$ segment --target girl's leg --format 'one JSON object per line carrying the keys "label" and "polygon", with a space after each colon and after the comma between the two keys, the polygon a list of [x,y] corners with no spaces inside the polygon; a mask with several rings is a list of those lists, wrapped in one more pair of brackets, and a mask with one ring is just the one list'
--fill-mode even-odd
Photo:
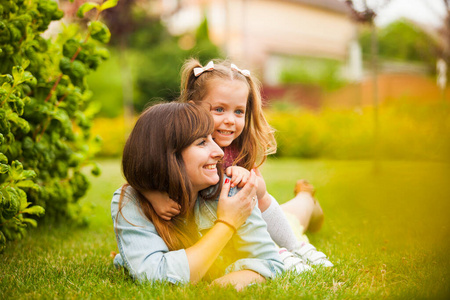
{"label": "girl's leg", "polygon": [[[267,229],[272,239],[281,247],[287,248],[290,252],[286,253],[281,249],[280,254],[287,269],[300,273],[308,270],[304,264],[304,261],[311,265],[322,265],[328,267],[333,266],[325,254],[317,250],[314,246],[310,244],[304,233],[307,227],[309,231],[318,231],[323,223],[323,212],[318,202],[313,197],[314,191],[313,187],[306,180],[299,180],[294,191],[296,192],[296,197],[285,204],[280,206],[276,200],[266,192],[264,196],[259,199],[258,205],[262,212],[262,216],[267,224]],[[267,209],[263,210],[264,206]]]}
{"label": "girl's leg", "polygon": [[267,230],[273,240],[278,246],[283,247],[291,251],[299,247],[301,243],[299,242],[283,211],[278,203],[275,198],[274,198],[266,192],[262,198],[258,200],[258,206],[262,212],[262,216],[267,225]]}
{"label": "girl's leg", "polygon": [[316,232],[320,230],[323,224],[324,218],[323,211],[318,201],[313,197],[314,193],[314,187],[305,180],[298,180],[294,191],[296,195],[293,199],[281,205],[281,207],[286,214],[294,215],[298,220],[303,227],[305,231],[308,230],[312,232]]}

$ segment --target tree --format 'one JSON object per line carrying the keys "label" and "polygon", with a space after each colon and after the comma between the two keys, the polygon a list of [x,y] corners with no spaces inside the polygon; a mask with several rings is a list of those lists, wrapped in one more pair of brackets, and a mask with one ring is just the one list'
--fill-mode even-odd
{"label": "tree", "polygon": [[[140,54],[139,59],[140,67],[137,72],[137,76],[136,83],[137,93],[134,104],[137,111],[141,111],[149,103],[163,99],[167,101],[171,101],[177,98],[179,94],[180,76],[180,69],[185,60],[190,57],[195,57],[205,64],[212,59],[221,57],[220,51],[210,40],[208,34],[208,23],[206,17],[194,33],[187,33],[182,36],[172,36],[167,30],[163,23],[159,21],[153,24],[153,30],[149,30],[141,33],[137,33],[135,44]],[[191,45],[183,50],[180,46],[184,38],[191,40]],[[151,44],[141,42],[149,40],[153,37],[155,43]]]}
{"label": "tree", "polygon": [[[353,17],[355,21],[364,24],[368,24],[370,28],[371,32],[371,61],[373,89],[374,122],[374,172],[378,172],[380,167],[379,166],[379,111],[378,86],[378,50],[376,28],[375,23],[375,19],[376,15],[375,8],[371,8],[367,5],[366,0],[362,0],[360,8],[358,9],[355,7],[354,0],[345,0],[346,3],[350,9]],[[390,0],[385,0],[378,8],[382,5],[386,5]]]}
{"label": "tree", "polygon": [[[438,52],[439,52],[438,57],[440,57],[445,63],[447,71],[446,78],[450,78],[450,67],[449,69],[450,63],[450,1],[448,0],[443,0],[444,5],[445,9],[445,15],[443,25],[440,31],[442,38],[442,43],[440,44]],[[442,89],[442,99],[445,99],[445,95],[444,90],[446,89]],[[448,81],[447,79],[447,83],[448,85]]]}
{"label": "tree", "polygon": [[[436,60],[436,56],[438,49],[438,42],[428,34],[421,28],[408,20],[403,19],[394,22],[379,30],[377,34],[378,46],[378,52],[381,59],[385,59],[424,63],[428,65],[431,71],[434,71]],[[371,31],[363,31],[360,36],[360,42],[362,46],[363,55],[369,58],[371,49]]]}

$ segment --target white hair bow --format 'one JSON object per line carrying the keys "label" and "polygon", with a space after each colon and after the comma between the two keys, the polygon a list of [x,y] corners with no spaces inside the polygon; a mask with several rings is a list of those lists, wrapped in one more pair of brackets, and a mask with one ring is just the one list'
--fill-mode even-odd
{"label": "white hair bow", "polygon": [[211,61],[204,67],[197,67],[193,69],[195,77],[197,77],[203,73],[203,72],[208,71],[212,71],[214,69],[214,65],[213,61]]}
{"label": "white hair bow", "polygon": [[238,68],[235,64],[231,64],[231,69],[233,69],[237,71],[243,75],[247,77],[250,77],[250,71],[245,69],[242,70]]}

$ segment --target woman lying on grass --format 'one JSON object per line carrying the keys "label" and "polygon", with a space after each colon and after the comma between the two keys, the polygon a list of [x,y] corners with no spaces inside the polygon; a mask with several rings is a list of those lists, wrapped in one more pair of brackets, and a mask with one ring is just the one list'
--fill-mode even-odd
{"label": "woman lying on grass", "polygon": [[[128,183],[117,190],[110,206],[120,254],[115,257],[115,264],[124,266],[128,270],[132,277],[141,281],[168,281],[174,283],[197,282],[203,278],[222,285],[232,284],[238,290],[253,282],[262,282],[282,272],[284,267],[275,244],[270,238],[260,212],[256,205],[256,176],[253,170],[247,184],[239,191],[231,187],[228,178],[221,188],[221,168],[217,166],[223,155],[223,151],[212,139],[211,134],[214,128],[214,123],[210,113],[201,107],[190,103],[168,103],[154,106],[146,110],[139,118],[125,145],[122,162],[123,173]],[[156,214],[149,200],[154,192],[164,192],[179,204],[181,213],[169,221],[164,220]]]}

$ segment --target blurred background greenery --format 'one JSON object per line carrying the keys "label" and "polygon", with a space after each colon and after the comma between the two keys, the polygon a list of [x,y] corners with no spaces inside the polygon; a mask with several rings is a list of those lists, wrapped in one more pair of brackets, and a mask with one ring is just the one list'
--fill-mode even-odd
{"label": "blurred background greenery", "polygon": [[[326,217],[324,228],[318,234],[310,236],[311,241],[333,259],[337,266],[330,272],[320,271],[307,280],[300,276],[271,282],[265,287],[255,287],[260,295],[249,290],[249,297],[270,298],[271,292],[276,297],[290,299],[305,295],[316,298],[445,298],[449,293],[449,224],[450,92],[445,76],[450,72],[441,68],[450,63],[450,8],[447,1],[439,0],[441,11],[436,17],[439,25],[422,24],[410,19],[400,19],[380,25],[376,20],[383,17],[383,6],[395,5],[403,0],[367,1],[378,5],[364,6],[365,1],[311,0],[283,1],[209,0],[120,0],[117,7],[105,11],[104,19],[111,31],[110,58],[87,78],[94,100],[101,107],[92,127],[93,134],[101,137],[103,145],[98,158],[104,174],[91,179],[92,188],[83,199],[82,215],[89,219],[89,229],[47,224],[7,249],[0,279],[6,288],[0,288],[5,298],[16,298],[24,291],[31,297],[54,298],[55,294],[72,297],[126,298],[133,292],[147,298],[159,295],[164,298],[214,298],[208,289],[191,287],[194,293],[175,287],[169,290],[157,285],[143,289],[124,276],[120,276],[111,265],[110,251],[116,249],[109,209],[112,192],[123,182],[120,173],[120,158],[127,135],[140,112],[147,106],[162,99],[169,101],[176,99],[179,92],[180,69],[185,59],[194,56],[204,64],[213,58],[229,58],[240,67],[249,69],[261,80],[265,114],[276,131],[278,151],[262,168],[268,189],[281,203],[291,198],[294,181],[305,177],[314,184]],[[48,34],[76,21],[75,13],[84,0],[55,0],[65,12],[64,21],[50,29]],[[373,172],[373,161],[383,161],[378,173]],[[37,267],[29,268],[31,260]]]}
{"label": "blurred background greenery", "polygon": [[[167,8],[156,5],[159,1],[146,5],[144,0],[121,0],[116,8],[110,10],[104,19],[112,31],[111,58],[88,78],[95,100],[102,105],[92,131],[103,138],[103,146],[99,156],[108,157],[119,157],[127,135],[136,117],[145,107],[162,100],[175,100],[179,92],[180,68],[186,58],[197,57],[204,65],[212,58],[235,58],[245,66],[250,65],[261,81],[266,113],[277,132],[279,147],[277,155],[304,158],[357,159],[370,159],[376,150],[383,159],[447,160],[450,156],[449,119],[449,88],[440,90],[436,83],[436,64],[440,56],[448,61],[448,42],[445,37],[446,23],[440,27],[432,28],[408,19],[399,19],[376,29],[377,59],[376,90],[374,86],[371,47],[372,26],[355,22],[345,3],[333,0],[312,4],[307,1],[295,1],[297,10],[323,10],[322,14],[329,18],[329,11],[345,21],[352,35],[345,41],[346,52],[342,54],[301,50],[282,53],[283,49],[268,53],[266,58],[255,62],[251,52],[240,56],[229,47],[237,46],[228,40],[222,43],[217,37],[217,28],[210,30],[209,22],[218,23],[214,18],[214,1],[200,1],[195,15],[191,10],[193,4],[188,1],[175,1],[177,5]],[[174,31],[174,21],[183,11],[190,18],[199,20]],[[375,129],[374,116],[376,112],[379,128]],[[374,97],[377,97],[378,105],[374,106]],[[326,34],[340,34],[337,30]],[[309,30],[310,35],[314,35],[315,30]],[[351,63],[355,56],[359,61]],[[225,6],[229,11],[234,7]]]}

